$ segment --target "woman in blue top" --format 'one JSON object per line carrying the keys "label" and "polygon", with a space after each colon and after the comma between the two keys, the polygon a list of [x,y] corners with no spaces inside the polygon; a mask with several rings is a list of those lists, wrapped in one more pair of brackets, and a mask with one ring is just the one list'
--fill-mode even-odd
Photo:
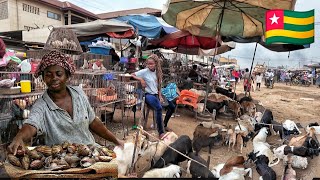
{"label": "woman in blue top", "polygon": [[148,66],[144,69],[143,69],[131,74],[133,78],[140,81],[143,88],[145,88],[145,100],[147,104],[153,108],[156,112],[156,119],[159,136],[161,139],[164,134],[163,124],[162,119],[162,107],[160,102],[164,101],[163,100],[161,93],[162,72],[160,59],[159,59],[157,55],[153,54],[148,57],[146,64]]}

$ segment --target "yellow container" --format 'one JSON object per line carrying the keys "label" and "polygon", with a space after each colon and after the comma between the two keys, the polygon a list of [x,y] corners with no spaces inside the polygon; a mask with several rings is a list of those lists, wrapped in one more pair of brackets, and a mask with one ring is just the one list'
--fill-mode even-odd
{"label": "yellow container", "polygon": [[29,80],[22,80],[18,83],[21,87],[21,92],[24,93],[30,93],[31,91],[31,81]]}

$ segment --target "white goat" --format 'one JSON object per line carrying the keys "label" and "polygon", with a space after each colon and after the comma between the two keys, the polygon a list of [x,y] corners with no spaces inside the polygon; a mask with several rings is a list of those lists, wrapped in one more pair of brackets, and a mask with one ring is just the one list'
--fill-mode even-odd
{"label": "white goat", "polygon": [[[266,142],[266,138],[267,138],[268,131],[266,127],[264,127],[259,131],[258,135],[255,136],[253,140],[253,145],[254,153],[259,153],[255,156],[265,155],[269,160],[269,167],[271,167],[279,163],[279,158],[278,158],[274,155],[270,149],[270,145]],[[273,161],[278,160],[275,162]]]}
{"label": "white goat", "polygon": [[219,164],[212,169],[211,171],[216,178],[219,178],[219,180],[231,180],[229,179],[236,180],[245,180],[244,176],[249,173],[249,177],[252,178],[252,170],[251,168],[247,168],[247,169],[237,167],[233,167],[232,171],[228,173],[221,176],[220,174],[220,170],[224,167],[225,163],[221,163],[223,164]]}
{"label": "white goat", "polygon": [[180,166],[172,164],[167,167],[163,168],[156,168],[148,171],[144,174],[143,178],[180,178],[181,170]]}
{"label": "white goat", "polygon": [[[306,169],[308,165],[308,161],[306,157],[302,157],[294,155],[290,155],[292,156],[290,157],[292,162],[291,163],[292,167],[302,169]],[[286,155],[284,155],[284,148],[288,145],[283,145],[281,146],[273,149],[274,155],[278,157],[279,159],[283,159],[285,165],[288,161],[288,156]]]}
{"label": "white goat", "polygon": [[293,131],[294,129],[298,129],[296,130],[300,133],[298,134],[301,134],[301,132],[294,121],[290,120],[285,120],[282,125],[284,126],[282,127],[289,131]]}

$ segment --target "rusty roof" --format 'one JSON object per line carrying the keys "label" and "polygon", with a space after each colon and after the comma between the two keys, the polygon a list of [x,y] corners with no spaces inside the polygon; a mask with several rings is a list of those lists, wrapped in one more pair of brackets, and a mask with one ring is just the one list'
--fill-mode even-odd
{"label": "rusty roof", "polygon": [[99,17],[95,14],[82,8],[71,3],[67,1],[63,1],[63,2],[56,0],[36,0],[39,2],[45,4],[49,6],[54,7],[63,11],[68,10],[74,11],[78,13],[82,14],[94,19],[98,19]]}
{"label": "rusty roof", "polygon": [[117,11],[106,13],[97,14],[97,16],[101,19],[110,19],[118,17],[123,16],[134,14],[147,14],[154,15],[160,17],[161,15],[161,10],[152,8],[147,8],[147,7],[145,8],[131,9],[127,10]]}

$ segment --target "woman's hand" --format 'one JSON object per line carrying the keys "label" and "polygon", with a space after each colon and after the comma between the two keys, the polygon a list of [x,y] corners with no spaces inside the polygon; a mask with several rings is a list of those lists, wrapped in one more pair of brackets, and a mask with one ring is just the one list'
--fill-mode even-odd
{"label": "woman's hand", "polygon": [[124,141],[119,139],[117,139],[117,144],[116,145],[120,147],[122,150],[124,147]]}
{"label": "woman's hand", "polygon": [[140,81],[143,88],[147,87],[146,86],[146,83],[142,78],[141,81]]}
{"label": "woman's hand", "polygon": [[163,95],[159,95],[159,97],[160,103],[164,102],[164,100],[162,96]]}
{"label": "woman's hand", "polygon": [[8,147],[8,151],[14,155],[16,155],[18,148],[21,148],[22,151],[25,151],[23,139],[22,141],[22,138],[19,138],[15,137],[12,142]]}

